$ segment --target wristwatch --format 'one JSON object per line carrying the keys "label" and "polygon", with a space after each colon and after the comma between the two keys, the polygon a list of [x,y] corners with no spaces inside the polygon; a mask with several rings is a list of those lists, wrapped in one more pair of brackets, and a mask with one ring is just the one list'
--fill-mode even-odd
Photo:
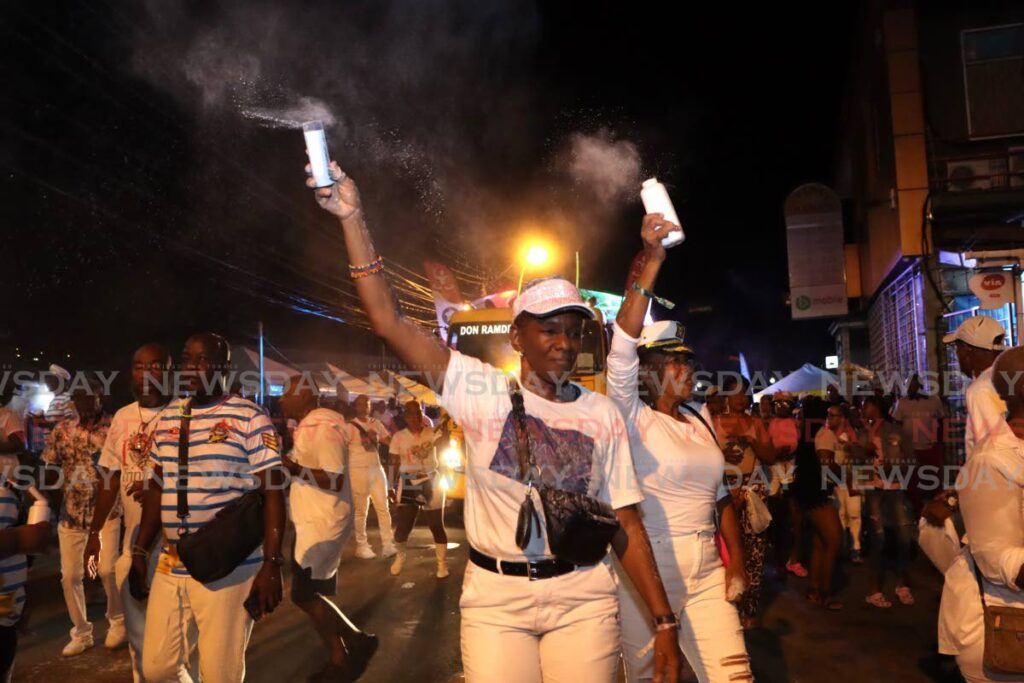
{"label": "wristwatch", "polygon": [[282,568],[285,562],[284,556],[279,553],[279,554],[264,558],[264,562],[269,562],[278,566]]}
{"label": "wristwatch", "polygon": [[658,631],[666,630],[678,627],[679,624],[677,616],[673,613],[666,615],[656,616],[654,620],[655,626],[655,630]]}

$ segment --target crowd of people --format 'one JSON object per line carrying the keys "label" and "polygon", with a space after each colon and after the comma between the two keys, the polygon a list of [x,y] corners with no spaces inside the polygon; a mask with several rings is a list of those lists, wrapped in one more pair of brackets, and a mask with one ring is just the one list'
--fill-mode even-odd
{"label": "crowd of people", "polygon": [[[444,409],[428,413],[415,401],[376,407],[366,396],[331,410],[304,376],[291,377],[277,406],[279,421],[221,381],[231,362],[227,341],[212,332],[190,336],[177,359],[160,343],[141,346],[130,361],[134,402],[106,417],[100,385],[86,382],[55,398],[40,424],[42,474],[23,482],[19,468],[32,441],[13,402],[0,410],[0,665],[11,678],[30,555],[43,549],[53,530],[47,518],[17,523],[27,503],[47,505],[36,485],[54,498],[62,586],[72,629],[62,655],[72,658],[95,646],[82,583],[87,575],[100,579],[107,598],[105,646],[130,648],[134,680],[232,682],[245,678],[245,652],[254,622],[274,611],[284,597],[283,567],[289,565],[291,599],[309,618],[329,658],[314,680],[357,681],[378,648],[378,638],[360,629],[334,602],[343,549],[354,535],[356,559],[378,558],[367,536],[367,514],[373,505],[391,575],[404,572],[410,533],[421,514],[433,537],[438,581],[448,577],[445,487],[439,481],[438,443],[447,442],[446,421],[458,423],[465,444],[467,564],[460,597],[462,666],[468,681],[614,680],[624,664],[627,681],[678,681],[687,667],[700,682],[754,680],[743,632],[760,627],[764,581],[792,576],[805,581],[808,602],[829,612],[845,609],[837,578],[841,561],[866,566],[868,588],[862,603],[879,610],[914,604],[910,563],[917,542],[946,579],[938,622],[940,651],[953,656],[968,681],[1024,680],[985,643],[987,607],[1024,608],[1023,460],[1024,396],[1014,380],[1024,373],[1024,348],[1004,349],[1002,327],[988,316],[971,317],[947,338],[968,378],[966,464],[955,492],[932,484],[921,467],[942,470],[948,464],[942,439],[943,403],[912,377],[904,397],[843,397],[834,385],[820,395],[768,394],[755,406],[751,386],[735,374],[699,393],[695,389],[697,358],[678,323],[643,324],[666,253],[661,241],[676,227],[659,214],[646,215],[640,232],[646,257],[612,327],[605,396],[571,382],[585,320],[596,315],[573,284],[557,277],[530,281],[512,303],[511,343],[521,360],[516,377],[449,348],[398,310],[366,226],[355,183],[332,163],[333,186],[315,190],[318,203],[340,220],[355,285],[374,330],[406,365],[431,378]],[[283,546],[289,519],[295,531],[290,553]]]}

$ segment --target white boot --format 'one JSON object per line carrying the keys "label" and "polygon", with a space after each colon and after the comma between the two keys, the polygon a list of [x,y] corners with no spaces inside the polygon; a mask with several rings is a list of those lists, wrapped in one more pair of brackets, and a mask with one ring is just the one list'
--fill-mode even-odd
{"label": "white boot", "polygon": [[447,544],[445,543],[435,544],[435,552],[437,560],[437,578],[442,579],[448,577],[449,573],[446,560]]}
{"label": "white boot", "polygon": [[396,553],[395,554],[395,558],[390,568],[390,572],[392,576],[396,576],[400,574],[403,568],[406,558],[406,543],[396,543],[395,546]]}

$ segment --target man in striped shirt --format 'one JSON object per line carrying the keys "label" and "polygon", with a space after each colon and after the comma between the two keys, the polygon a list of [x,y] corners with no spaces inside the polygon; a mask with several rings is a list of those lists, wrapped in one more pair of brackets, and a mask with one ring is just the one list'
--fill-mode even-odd
{"label": "man in striped shirt", "polygon": [[[24,588],[27,578],[27,557],[19,552],[0,560],[0,681],[10,681],[17,645],[17,625],[22,613],[26,597]],[[5,530],[17,524],[19,499],[4,475],[0,475],[0,528]],[[50,525],[46,522],[47,536]]]}
{"label": "man in striped shirt", "polygon": [[153,476],[144,495],[142,520],[137,540],[132,548],[131,593],[137,599],[145,598],[148,550],[159,528],[163,530],[164,544],[149,594],[143,651],[143,674],[148,681],[176,680],[186,657],[198,645],[200,674],[205,683],[238,683],[245,675],[244,654],[254,621],[243,604],[252,595],[260,614],[268,614],[282,601],[281,542],[285,521],[282,468],[277,435],[268,416],[256,403],[225,393],[224,374],[229,362],[229,346],[223,338],[207,333],[193,336],[186,343],[181,360],[183,387],[192,400],[188,462],[187,496],[189,511],[186,526],[191,531],[205,526],[218,513],[250,491],[260,490],[264,500],[264,543],[225,578],[205,584],[193,579],[175,551],[182,522],[177,516],[177,474],[181,400],[174,401],[159,415],[151,453]]}

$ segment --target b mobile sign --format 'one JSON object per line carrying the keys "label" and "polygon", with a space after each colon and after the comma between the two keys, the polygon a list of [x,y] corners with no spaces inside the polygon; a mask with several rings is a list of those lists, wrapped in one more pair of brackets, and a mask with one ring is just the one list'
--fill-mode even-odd
{"label": "b mobile sign", "polygon": [[840,199],[830,188],[819,184],[804,184],[790,194],[785,203],[791,310],[793,319],[842,316],[848,312],[843,239],[843,227]]}

